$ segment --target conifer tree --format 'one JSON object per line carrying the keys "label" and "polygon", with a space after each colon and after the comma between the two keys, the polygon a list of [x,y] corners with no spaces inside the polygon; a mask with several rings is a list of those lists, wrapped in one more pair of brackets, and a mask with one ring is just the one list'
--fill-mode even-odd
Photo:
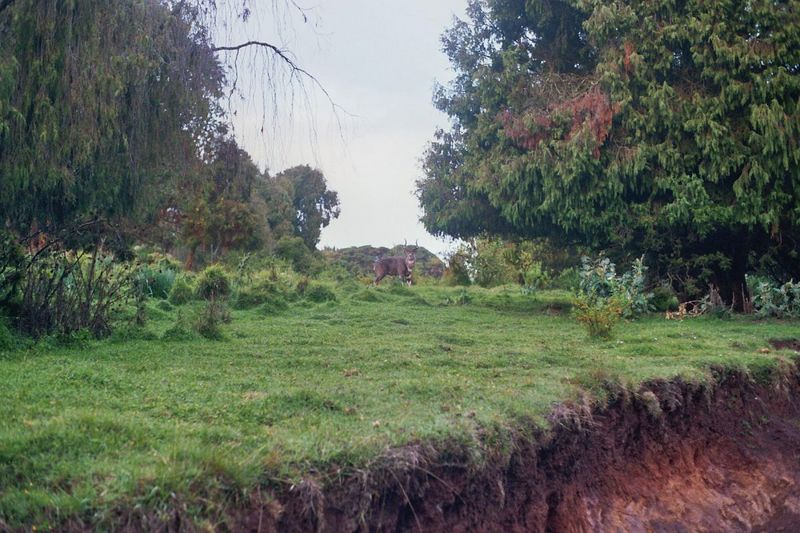
{"label": "conifer tree", "polygon": [[452,130],[438,132],[426,155],[418,192],[428,230],[464,238],[484,232],[528,237],[543,236],[584,244],[624,259],[645,253],[660,275],[667,276],[688,295],[716,284],[725,300],[740,307],[745,293],[744,273],[757,269],[783,277],[800,276],[800,3],[796,0],[653,1],[633,0],[471,0],[467,20],[457,22],[443,37],[444,48],[458,74],[451,86],[437,90],[436,105],[451,116]]}

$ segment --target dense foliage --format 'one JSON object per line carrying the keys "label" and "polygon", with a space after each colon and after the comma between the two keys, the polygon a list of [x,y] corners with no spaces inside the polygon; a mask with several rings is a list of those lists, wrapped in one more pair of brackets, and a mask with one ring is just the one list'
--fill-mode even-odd
{"label": "dense foliage", "polygon": [[487,231],[502,235],[541,236],[586,244],[623,260],[646,253],[657,274],[669,278],[686,295],[693,296],[713,283],[725,299],[740,306],[746,293],[744,277],[747,270],[763,270],[783,279],[800,274],[800,2],[767,0],[619,2],[584,0],[471,0],[466,21],[457,21],[442,40],[457,76],[453,84],[436,92],[436,105],[451,116],[452,130],[438,132],[426,155],[418,193],[424,212],[423,222],[430,231],[465,238]]}
{"label": "dense foliage", "polygon": [[183,2],[170,4],[154,0],[139,2],[123,0],[73,2],[18,0],[0,15],[0,40],[3,50],[0,62],[0,221],[26,233],[32,225],[43,227],[58,226],[92,214],[113,217],[131,214],[144,205],[154,206],[172,176],[184,174],[197,163],[207,142],[215,136],[221,115],[216,100],[221,96],[225,75],[212,50],[205,27],[195,23],[195,12]]}

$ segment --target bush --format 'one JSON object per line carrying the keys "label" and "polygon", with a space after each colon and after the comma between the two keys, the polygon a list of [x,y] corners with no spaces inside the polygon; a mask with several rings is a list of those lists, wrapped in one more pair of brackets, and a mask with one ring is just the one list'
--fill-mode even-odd
{"label": "bush", "polygon": [[599,301],[614,299],[621,311],[622,317],[631,318],[652,310],[651,301],[654,295],[645,291],[645,276],[647,269],[643,262],[643,258],[636,259],[631,270],[619,277],[616,273],[616,266],[607,258],[601,258],[593,260],[583,256],[578,290],[579,294],[585,296],[589,306],[594,308]]}
{"label": "bush", "polygon": [[5,319],[0,316],[0,352],[14,350],[21,347],[22,343],[15,333],[10,329]]}
{"label": "bush", "polygon": [[230,321],[230,314],[223,300],[209,300],[207,305],[195,323],[195,329],[200,335],[208,339],[215,340],[222,340],[224,337],[220,327],[221,323]]}
{"label": "bush", "polygon": [[277,243],[275,249],[276,256],[290,261],[293,267],[297,272],[304,273],[310,273],[314,266],[314,257],[312,251],[307,247],[302,238],[294,236],[290,237],[287,236],[280,239]]}
{"label": "bush", "polygon": [[580,273],[576,268],[570,267],[563,270],[549,283],[549,287],[555,289],[559,289],[571,291],[577,291],[580,285]]}
{"label": "bush", "polygon": [[167,341],[177,341],[175,342],[191,340],[195,338],[195,334],[189,326],[182,313],[179,312],[174,324],[163,333],[161,339]]}
{"label": "bush", "polygon": [[173,305],[178,306],[186,304],[194,298],[195,290],[190,278],[185,275],[179,275],[176,278],[172,286],[169,296],[169,302]]}
{"label": "bush", "polygon": [[579,294],[573,302],[573,313],[576,319],[586,327],[590,336],[604,338],[610,338],[612,330],[622,315],[622,306],[616,298],[594,298],[585,294]]}
{"label": "bush", "polygon": [[653,296],[651,304],[655,311],[662,312],[673,311],[677,311],[679,306],[679,301],[677,296],[671,287],[662,285],[654,289]]}
{"label": "bush", "polygon": [[336,301],[337,299],[335,292],[331,288],[326,285],[315,283],[310,283],[304,291],[304,295],[307,300],[312,302],[319,303],[330,301]]}
{"label": "bush", "polygon": [[273,315],[278,314],[288,309],[288,303],[281,295],[276,295],[276,296],[262,304],[259,308],[259,313],[263,315]]}
{"label": "bush", "polygon": [[133,284],[135,292],[151,298],[167,299],[175,281],[176,277],[176,271],[166,267],[158,267],[156,268],[146,265],[138,268],[135,273],[133,279]]}
{"label": "bush", "polygon": [[227,300],[232,291],[232,286],[229,274],[225,269],[218,265],[212,265],[203,270],[198,277],[196,283],[196,293],[201,298],[211,302],[219,300]]}
{"label": "bush", "polygon": [[778,286],[765,280],[757,281],[753,297],[753,305],[756,311],[757,316],[762,317],[789,318],[800,318],[800,282],[795,283],[790,281]]}
{"label": "bush", "polygon": [[74,333],[87,330],[97,337],[107,336],[111,331],[111,317],[124,300],[131,286],[132,273],[129,266],[116,263],[113,257],[98,251],[90,253],[76,252],[54,246],[38,254],[27,263],[19,288],[20,293],[15,325],[22,331],[34,337],[53,334],[69,337]]}

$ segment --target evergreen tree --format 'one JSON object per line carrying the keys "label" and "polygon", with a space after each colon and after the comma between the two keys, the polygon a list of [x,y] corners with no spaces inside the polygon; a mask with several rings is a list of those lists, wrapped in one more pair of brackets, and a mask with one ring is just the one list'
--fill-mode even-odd
{"label": "evergreen tree", "polygon": [[800,275],[800,1],[793,0],[657,1],[543,0],[471,0],[467,21],[458,21],[443,37],[444,48],[459,76],[449,87],[437,90],[436,104],[452,118],[452,131],[439,133],[426,154],[423,178],[417,184],[426,227],[436,233],[467,237],[484,232],[527,237],[554,237],[603,249],[620,259],[646,253],[659,274],[670,277],[687,295],[714,283],[726,300],[741,307],[746,271],[756,269],[787,277]]}

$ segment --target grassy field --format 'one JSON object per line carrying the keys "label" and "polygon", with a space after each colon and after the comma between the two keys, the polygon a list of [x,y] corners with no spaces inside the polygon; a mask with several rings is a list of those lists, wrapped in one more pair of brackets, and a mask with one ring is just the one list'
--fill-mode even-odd
{"label": "grassy field", "polygon": [[[387,447],[415,441],[479,443],[478,427],[498,435],[530,418],[541,421],[554,403],[576,396],[578,389],[608,378],[633,385],[648,378],[682,376],[703,380],[709,365],[746,366],[756,374],[767,374],[777,357],[791,357],[791,352],[763,352],[770,339],[798,336],[799,322],[698,318],[676,323],[657,315],[619,325],[612,340],[591,340],[569,314],[567,293],[551,292],[527,295],[512,287],[494,290],[392,286],[339,292],[338,301],[319,304],[300,302],[275,315],[260,309],[233,312],[233,322],[224,326],[225,340],[211,341],[200,338],[165,340],[161,335],[175,323],[178,310],[152,304],[146,332],[126,332],[104,341],[86,341],[69,347],[46,342],[25,350],[0,353],[0,524],[46,527],[70,515],[102,523],[114,507],[139,506],[157,508],[177,493],[199,513],[223,506],[247,491],[279,480],[296,479],[312,471],[324,478],[367,465]],[[194,311],[186,306],[179,311],[185,315]]]}

